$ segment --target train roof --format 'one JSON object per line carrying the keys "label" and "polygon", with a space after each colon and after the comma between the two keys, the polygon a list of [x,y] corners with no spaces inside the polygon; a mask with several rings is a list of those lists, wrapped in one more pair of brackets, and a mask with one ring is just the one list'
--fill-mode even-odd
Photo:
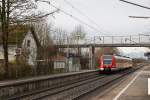
{"label": "train roof", "polygon": [[[117,55],[115,55],[115,58],[118,59],[131,60],[132,60],[132,58],[123,56]],[[102,55],[106,57],[106,60],[108,57],[108,59],[112,56],[114,55]]]}
{"label": "train roof", "polygon": [[116,59],[121,59],[128,60],[132,60],[132,58],[121,56],[115,56]]}

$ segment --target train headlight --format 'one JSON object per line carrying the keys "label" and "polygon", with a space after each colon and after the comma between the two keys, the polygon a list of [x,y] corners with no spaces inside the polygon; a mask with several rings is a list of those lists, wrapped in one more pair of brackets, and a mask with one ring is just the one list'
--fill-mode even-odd
{"label": "train headlight", "polygon": [[103,69],[105,68],[100,68],[101,71],[105,70]]}

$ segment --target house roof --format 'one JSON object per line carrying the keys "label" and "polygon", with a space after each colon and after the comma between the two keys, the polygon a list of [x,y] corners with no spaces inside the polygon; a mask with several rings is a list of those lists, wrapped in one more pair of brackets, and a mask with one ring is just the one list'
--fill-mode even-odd
{"label": "house roof", "polygon": [[38,38],[34,28],[32,27],[30,28],[31,32],[31,33],[35,41],[38,48],[42,47],[41,46],[41,44]]}
{"label": "house roof", "polygon": [[[11,30],[8,37],[8,44],[11,45],[20,45],[22,42],[29,28],[27,26],[23,25],[18,25],[20,26],[14,25],[12,26],[10,26],[10,30]],[[0,38],[0,44],[2,44],[2,38]],[[0,37],[2,34],[1,32]]]}
{"label": "house roof", "polygon": [[50,58],[50,60],[55,61],[63,61],[67,58],[66,57],[61,55],[56,55],[58,56],[54,56]]}

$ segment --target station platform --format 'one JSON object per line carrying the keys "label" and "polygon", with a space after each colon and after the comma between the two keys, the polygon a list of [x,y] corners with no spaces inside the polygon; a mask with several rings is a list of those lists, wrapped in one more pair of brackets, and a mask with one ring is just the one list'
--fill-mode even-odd
{"label": "station platform", "polygon": [[144,68],[137,72],[133,75],[131,81],[128,82],[130,83],[127,83],[125,87],[119,92],[118,93],[113,100],[150,100],[150,64],[149,66],[145,66]]}
{"label": "station platform", "polygon": [[[136,72],[132,73],[134,74],[129,75],[124,79],[114,85],[112,85],[109,89],[105,90],[104,91],[103,95],[101,94],[94,99],[97,100],[150,100],[150,65],[148,66],[146,66],[142,68]],[[149,78],[149,83],[148,81]]]}

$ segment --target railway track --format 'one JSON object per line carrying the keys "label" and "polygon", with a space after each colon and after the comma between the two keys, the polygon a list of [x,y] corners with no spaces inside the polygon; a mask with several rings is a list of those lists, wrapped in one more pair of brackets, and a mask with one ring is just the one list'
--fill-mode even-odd
{"label": "railway track", "polygon": [[64,84],[64,85],[53,88],[48,88],[35,91],[30,92],[25,94],[19,95],[9,98],[7,99],[10,100],[17,100],[15,99],[24,100],[70,100],[80,98],[80,96],[84,95],[94,90],[103,86],[112,82],[125,76],[126,75],[130,74],[130,73],[135,71],[142,67],[140,65],[139,67],[133,68],[127,68],[129,69],[113,72],[112,74],[108,75],[97,75],[89,76],[83,79],[78,80],[73,82],[68,82],[68,84]]}
{"label": "railway track", "polygon": [[131,71],[132,70],[128,69],[118,74],[108,75],[107,75],[102,78],[97,79],[90,81],[84,83],[86,84],[81,84],[75,87],[70,88],[67,90],[61,91],[61,92],[54,95],[49,95],[42,97],[39,98],[39,100],[43,99],[44,100],[63,100],[61,99],[66,100],[70,100],[74,99],[75,100],[81,96],[87,94],[89,92],[93,91],[95,89],[110,83],[111,82],[117,80],[119,78],[123,77],[124,75],[130,73],[127,71]]}

